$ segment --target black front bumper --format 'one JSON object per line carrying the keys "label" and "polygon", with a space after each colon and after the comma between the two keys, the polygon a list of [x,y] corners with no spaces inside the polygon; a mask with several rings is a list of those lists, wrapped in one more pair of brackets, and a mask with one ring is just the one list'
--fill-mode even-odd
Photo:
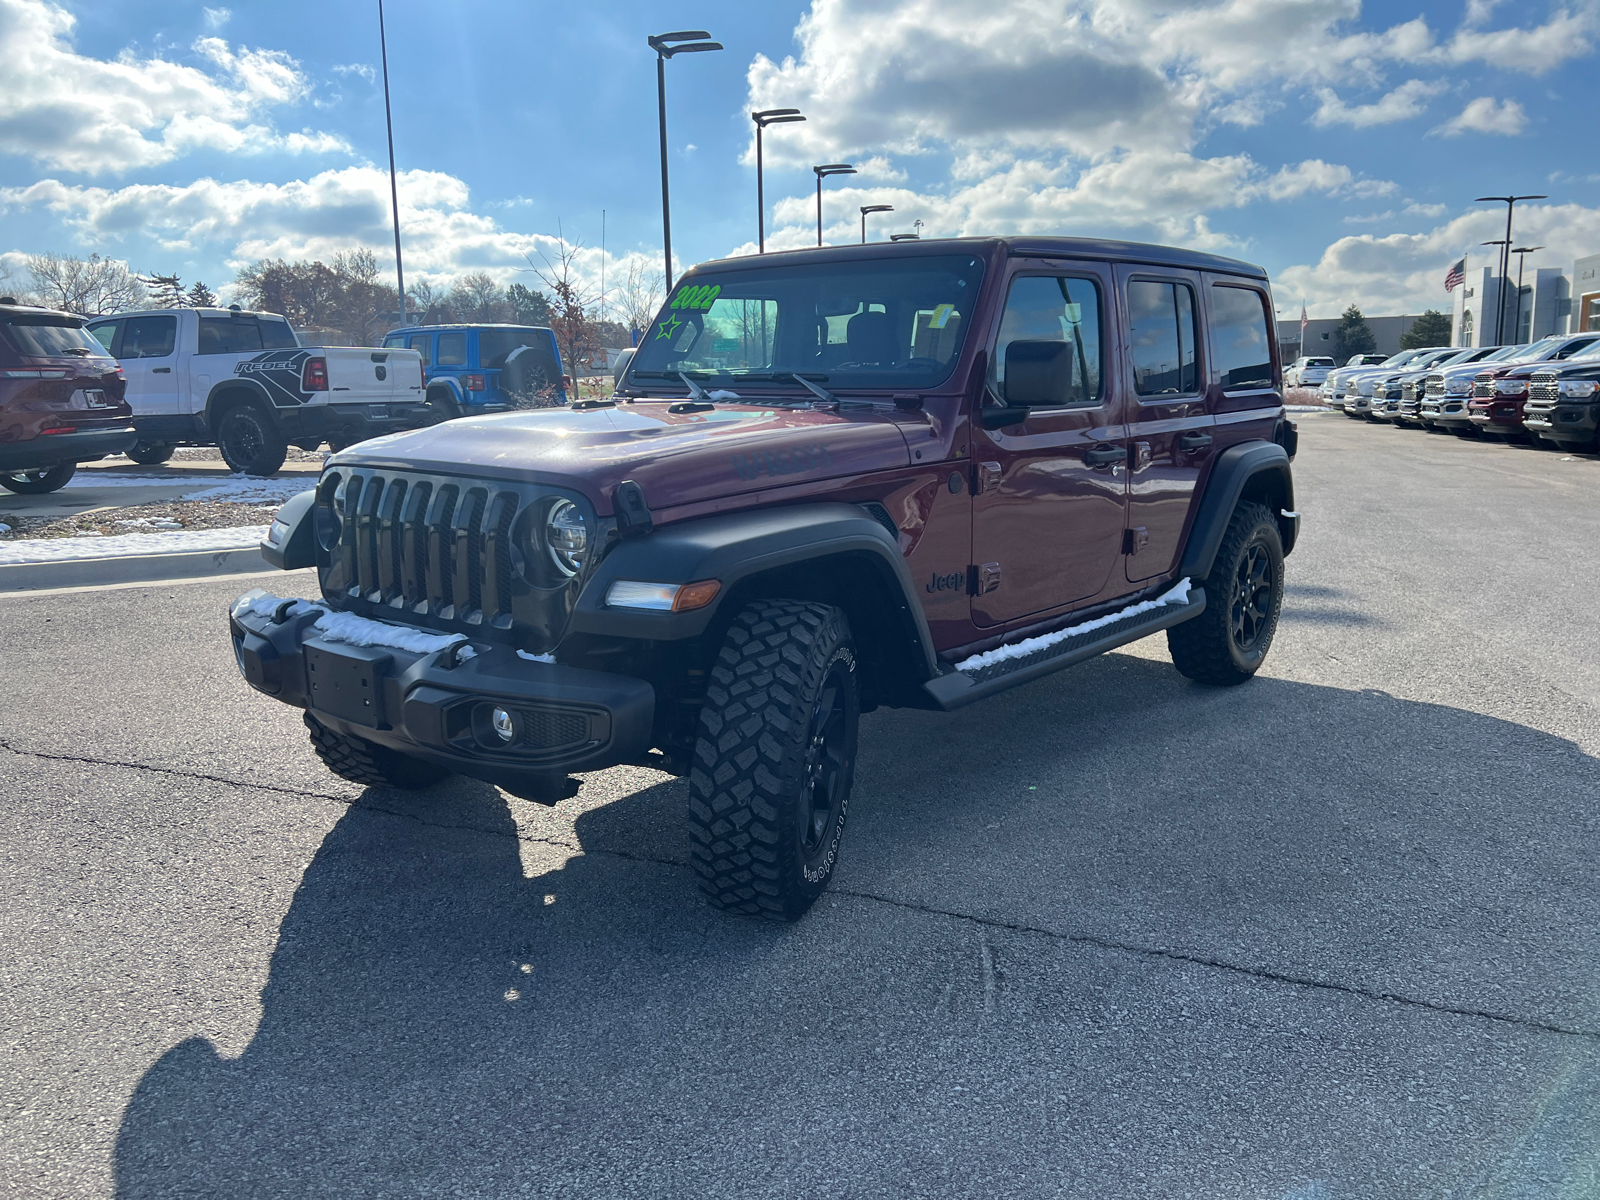
{"label": "black front bumper", "polygon": [[1600,406],[1590,403],[1559,401],[1550,407],[1524,408],[1523,425],[1542,439],[1560,444],[1586,444],[1594,441],[1600,433]]}
{"label": "black front bumper", "polygon": [[133,445],[138,436],[130,422],[118,428],[89,430],[61,434],[45,435],[23,442],[0,444],[0,471],[29,470],[69,463],[94,461],[109,455],[121,453]]}
{"label": "black front bumper", "polygon": [[[246,593],[229,614],[237,665],[252,687],[287,704],[310,710],[321,724],[516,791],[545,789],[570,774],[641,760],[651,745],[655,695],[649,682],[626,676],[522,659],[511,647],[473,641],[473,657],[458,657],[453,649],[421,654],[385,647],[362,647],[328,640],[314,626],[324,611],[285,602],[273,613],[254,612],[247,603],[259,593]],[[511,714],[516,734],[508,742],[496,734],[491,716],[497,707]]]}

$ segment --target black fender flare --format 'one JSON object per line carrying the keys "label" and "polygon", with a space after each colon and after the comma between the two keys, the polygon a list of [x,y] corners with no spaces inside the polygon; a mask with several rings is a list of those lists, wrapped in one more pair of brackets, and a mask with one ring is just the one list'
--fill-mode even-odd
{"label": "black fender flare", "polygon": [[450,397],[457,406],[464,409],[467,403],[465,399],[464,392],[459,383],[454,377],[442,376],[428,381],[424,388],[424,399],[428,393],[442,389],[450,393]]}
{"label": "black fender flare", "polygon": [[214,436],[217,427],[216,418],[218,410],[230,396],[247,391],[275,421],[279,413],[265,388],[255,380],[230,376],[216,383],[208,392],[203,413],[204,428]]}
{"label": "black fender flare", "polygon": [[281,523],[285,528],[277,545],[265,538],[260,544],[261,556],[271,565],[282,570],[296,570],[317,566],[318,545],[315,538],[315,516],[314,505],[317,491],[313,488],[296,494],[283,504],[275,515],[272,530],[276,530]]}
{"label": "black fender flare", "polygon": [[[894,611],[874,613],[900,642],[889,649],[919,684],[937,673],[933,640],[900,547],[881,524],[859,506],[840,502],[818,502],[705,517],[656,528],[646,536],[621,539],[595,568],[572,612],[567,633],[661,641],[691,639],[701,636],[730,602],[736,603],[761,576],[816,564],[820,577],[830,566],[846,567],[879,586],[878,598]],[[608,607],[604,601],[611,584],[619,580],[681,584],[713,579],[723,583],[714,601],[702,609],[677,613]]]}
{"label": "black fender flare", "polygon": [[1229,447],[1216,457],[1190,531],[1178,574],[1196,581],[1204,580],[1209,574],[1236,506],[1247,494],[1260,492],[1278,520],[1285,555],[1291,553],[1298,535],[1299,517],[1294,511],[1292,468],[1285,448],[1276,442],[1251,441]]}

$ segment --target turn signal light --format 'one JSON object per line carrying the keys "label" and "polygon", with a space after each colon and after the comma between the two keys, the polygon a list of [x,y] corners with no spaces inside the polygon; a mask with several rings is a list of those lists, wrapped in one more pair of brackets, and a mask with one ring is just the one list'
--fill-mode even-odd
{"label": "turn signal light", "polygon": [[607,591],[606,603],[609,607],[681,612],[703,608],[712,602],[720,590],[720,581],[709,580],[679,585],[618,580]]}

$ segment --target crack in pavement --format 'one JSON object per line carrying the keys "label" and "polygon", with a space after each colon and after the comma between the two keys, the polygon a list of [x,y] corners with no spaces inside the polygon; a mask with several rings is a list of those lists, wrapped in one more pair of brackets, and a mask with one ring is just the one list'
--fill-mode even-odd
{"label": "crack in pavement", "polygon": [[[830,886],[826,895],[871,901],[904,910],[969,922],[981,927],[1039,936],[1141,958],[1184,963],[1287,986],[1340,993],[1367,1000],[1416,1008],[1439,1014],[1475,1018],[1537,1031],[1600,1042],[1600,1032],[1487,1010],[1440,1003],[1349,984],[1251,967],[1193,953],[1124,942],[1094,934],[1074,933],[951,910],[862,890]],[[18,756],[138,770],[339,803],[346,806],[414,822],[425,827],[502,837],[657,865],[680,867],[688,865],[681,860],[652,857],[610,848],[584,846],[579,840],[568,841],[470,825],[431,821],[419,815],[332,794],[245,781],[157,765],[19,749],[8,740],[0,736],[0,749]]]}
{"label": "crack in pavement", "polygon": [[958,919],[986,927],[1041,936],[1143,958],[1167,960],[1228,972],[1263,981],[1316,990],[1333,991],[1360,998],[1424,1009],[1435,1013],[1478,1018],[1543,1032],[1600,1041],[1599,1032],[1486,1010],[1445,1004],[1338,982],[1294,975],[1243,965],[1188,952],[1122,942],[1095,934],[1073,933],[950,910],[869,892],[830,886],[826,894],[864,899],[922,913]]}

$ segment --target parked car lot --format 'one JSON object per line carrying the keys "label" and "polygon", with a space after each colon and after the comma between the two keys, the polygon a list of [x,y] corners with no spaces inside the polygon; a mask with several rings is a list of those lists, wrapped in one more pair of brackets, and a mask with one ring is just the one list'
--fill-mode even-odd
{"label": "parked car lot", "polygon": [[[681,820],[687,785],[641,767],[593,776],[580,799],[551,811],[467,781],[415,796],[331,780],[305,745],[294,713],[240,686],[224,644],[193,637],[240,588],[228,582],[4,599],[12,680],[0,754],[12,818],[0,835],[0,946],[9,964],[0,1100],[9,1116],[0,1192],[7,1195],[334,1194],[928,1194],[1412,1197],[1437,1193],[1441,1176],[1503,1195],[1578,1195],[1594,1162],[1597,898],[1582,882],[1600,850],[1591,809],[1600,789],[1600,632],[1584,621],[1552,639],[1535,619],[1581,599],[1600,522],[1593,500],[1598,463],[1444,438],[1386,437],[1327,415],[1302,420],[1297,502],[1306,517],[1274,658],[1253,683],[1206,693],[1175,676],[1158,637],[963,712],[869,714],[851,836],[833,888],[799,927],[733,922],[698,905]],[[113,629],[147,649],[138,663],[107,656],[98,639],[61,639],[60,629]],[[86,710],[117,723],[115,751],[86,748],[76,730]],[[1495,546],[1496,571],[1460,571]]]}

